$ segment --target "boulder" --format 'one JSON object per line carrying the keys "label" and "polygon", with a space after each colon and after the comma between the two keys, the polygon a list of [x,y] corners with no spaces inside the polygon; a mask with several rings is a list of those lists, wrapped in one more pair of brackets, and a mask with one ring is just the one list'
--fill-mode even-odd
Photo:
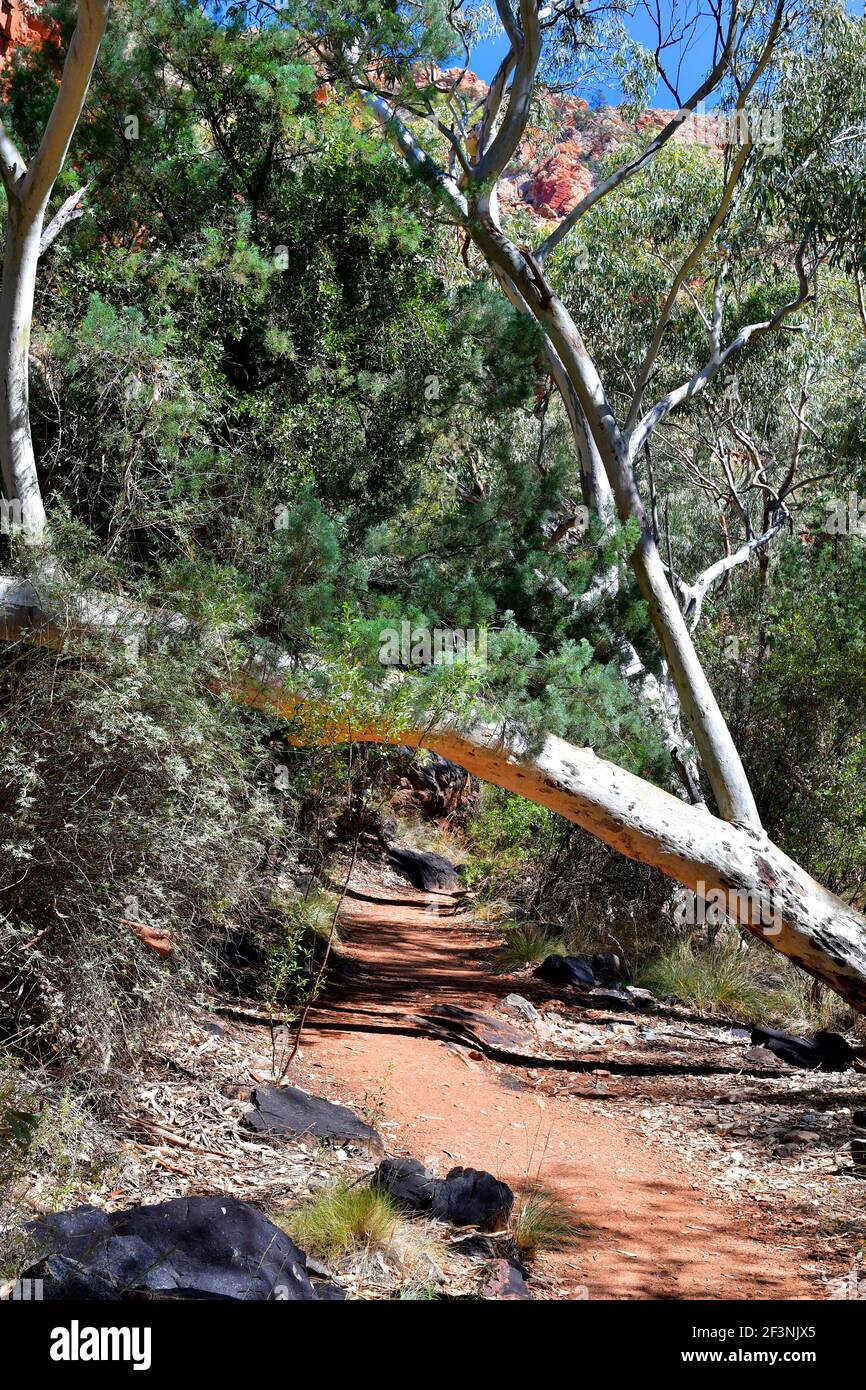
{"label": "boulder", "polygon": [[514,1200],[513,1192],[506,1184],[498,1180],[490,1173],[469,1168],[456,1167],[450,1171],[445,1179],[437,1184],[432,1205],[432,1213],[435,1218],[459,1226],[473,1226],[481,1230],[496,1230],[505,1225],[510,1216]]}
{"label": "boulder", "polygon": [[401,1206],[412,1211],[428,1211],[432,1206],[437,1184],[437,1180],[422,1163],[411,1157],[383,1158],[372,1178],[371,1185],[389,1194]]}
{"label": "boulder", "polygon": [[388,851],[388,860],[391,867],[414,887],[424,891],[449,891],[460,887],[455,866],[448,860],[441,856],[424,851],[392,846]]}
{"label": "boulder", "polygon": [[628,979],[628,972],[620,957],[615,952],[600,952],[575,956],[549,955],[534,972],[535,976],[547,983],[558,986],[571,986],[581,989],[600,987],[607,989],[618,988]]}
{"label": "boulder", "polygon": [[845,1038],[835,1032],[823,1031],[817,1032],[812,1040],[807,1040],[773,1029],[755,1025],[751,1029],[751,1041],[758,1047],[765,1049],[790,1066],[834,1072],[847,1070],[853,1065],[855,1054]]}
{"label": "boulder", "polygon": [[591,962],[585,957],[564,956],[559,954],[550,954],[533,972],[534,976],[546,983],[561,987],[571,986],[583,989],[591,989],[597,984]]}
{"label": "boulder", "polygon": [[384,1146],[378,1133],[346,1107],[323,1099],[292,1086],[264,1085],[251,1092],[250,1098],[255,1108],[244,1115],[242,1122],[245,1128],[260,1134],[282,1134],[305,1135],[338,1143],[349,1143],[372,1153],[383,1153]]}
{"label": "boulder", "polygon": [[536,1023],[541,1017],[539,1012],[531,1002],[516,993],[511,993],[503,1000],[502,1009],[520,1018],[529,1023]]}
{"label": "boulder", "polygon": [[312,1301],[316,1295],[307,1273],[305,1256],[283,1232],[249,1204],[227,1197],[198,1195],[106,1214],[86,1206],[44,1217],[30,1225],[31,1236],[44,1255],[25,1277],[43,1277],[45,1298],[118,1299],[149,1293],[178,1297],[199,1296],[244,1300]]}
{"label": "boulder", "polygon": [[592,954],[589,959],[597,984],[607,988],[615,988],[625,983],[629,978],[629,972],[621,957],[615,952],[598,952]]}

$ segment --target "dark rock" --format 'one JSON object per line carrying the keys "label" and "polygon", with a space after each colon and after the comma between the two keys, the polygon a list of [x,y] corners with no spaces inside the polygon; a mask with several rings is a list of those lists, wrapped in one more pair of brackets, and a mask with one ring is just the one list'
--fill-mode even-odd
{"label": "dark rock", "polygon": [[435,1177],[416,1159],[409,1157],[384,1158],[373,1175],[371,1185],[389,1194],[400,1205],[413,1211],[425,1211],[431,1209],[437,1183]]}
{"label": "dark rock", "polygon": [[518,1078],[504,1072],[500,1072],[497,1079],[500,1086],[504,1089],[514,1092],[519,1092],[523,1090],[522,1085]]}
{"label": "dark rock", "polygon": [[392,846],[388,851],[388,859],[391,867],[417,889],[427,891],[452,890],[460,887],[455,867],[451,862],[441,856],[424,851]]}
{"label": "dark rock", "polygon": [[620,957],[614,951],[575,956],[549,955],[533,973],[536,977],[549,984],[562,987],[571,986],[580,989],[592,989],[599,987],[606,989],[619,988],[628,978],[628,972]]}
{"label": "dark rock", "polygon": [[754,1025],[751,1029],[751,1042],[764,1048],[789,1065],[806,1069],[818,1069],[826,1071],[845,1071],[853,1065],[855,1054],[845,1038],[835,1032],[823,1031],[817,1032],[811,1042],[777,1030]]}
{"label": "dark rock", "polygon": [[249,1204],[226,1197],[200,1195],[106,1214],[86,1206],[42,1218],[31,1225],[31,1237],[45,1252],[42,1262],[27,1274],[45,1279],[47,1298],[124,1298],[143,1291],[181,1296],[180,1290],[239,1300],[312,1300],[314,1296],[303,1254],[286,1235]]}
{"label": "dark rock", "polygon": [[430,1011],[430,1016],[424,1021],[437,1035],[459,1043],[479,1046],[483,1048],[504,1051],[526,1051],[530,1041],[529,1036],[501,1019],[473,1010],[454,1005],[435,1005]]}
{"label": "dark rock", "polygon": [[620,956],[613,952],[594,953],[591,957],[578,957],[577,959],[588,959],[598,985],[608,988],[620,986],[628,980],[629,973]]}
{"label": "dark rock", "polygon": [[39,1278],[42,1283],[42,1300],[49,1301],[81,1300],[86,1301],[113,1301],[126,1296],[126,1291],[121,1291],[107,1279],[93,1272],[79,1261],[61,1254],[53,1254],[41,1260],[23,1272],[22,1278]]}
{"label": "dark rock", "polygon": [[551,954],[533,972],[535,977],[551,985],[562,987],[572,986],[583,989],[592,989],[597,982],[591,963],[587,957],[576,957]]}
{"label": "dark rock", "polygon": [[500,1300],[529,1300],[531,1296],[522,1270],[518,1265],[508,1259],[498,1259],[493,1265],[487,1277],[482,1284],[480,1292],[482,1298]]}
{"label": "dark rock", "polygon": [[346,1107],[333,1103],[291,1086],[281,1087],[267,1085],[254,1089],[250,1097],[256,1109],[245,1114],[242,1121],[244,1127],[257,1133],[307,1135],[339,1143],[351,1143],[369,1152],[381,1153],[384,1147],[379,1134]]}
{"label": "dark rock", "polygon": [[854,1127],[866,1129],[866,1109],[855,1109],[852,1114],[852,1123]]}
{"label": "dark rock", "polygon": [[316,1301],[346,1301],[346,1290],[331,1281],[318,1281],[313,1284]]}
{"label": "dark rock", "polygon": [[488,1172],[456,1167],[450,1171],[445,1180],[437,1184],[432,1206],[432,1213],[435,1218],[460,1226],[473,1226],[481,1230],[494,1230],[504,1226],[510,1216],[514,1200],[511,1189]]}

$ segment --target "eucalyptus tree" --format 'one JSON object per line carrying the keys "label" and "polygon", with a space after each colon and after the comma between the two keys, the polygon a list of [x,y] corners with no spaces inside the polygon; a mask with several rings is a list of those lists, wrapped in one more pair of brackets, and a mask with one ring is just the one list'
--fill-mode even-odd
{"label": "eucalyptus tree", "polygon": [[[479,254],[509,302],[541,328],[548,367],[570,420],[585,498],[603,520],[614,512],[633,538],[630,561],[719,814],[685,803],[636,774],[552,735],[538,740],[517,727],[485,722],[477,708],[455,719],[404,709],[383,717],[357,690],[323,721],[316,716],[317,682],[311,674],[298,675],[295,659],[260,645],[241,668],[228,668],[221,682],[240,699],[292,718],[297,736],[414,742],[441,752],[485,778],[563,814],[632,858],[655,865],[688,888],[728,893],[729,910],[745,927],[862,1008],[866,1002],[866,919],[824,889],[771,842],[762,828],[743,764],[696,652],[689,627],[687,582],[662,557],[638,466],[668,419],[708,391],[745,349],[785,328],[811,299],[815,247],[805,231],[789,250],[789,282],[767,313],[730,327],[725,264],[718,245],[750,169],[757,142],[748,107],[772,76],[776,50],[797,36],[783,0],[741,8],[740,0],[712,0],[708,71],[692,92],[682,93],[663,56],[693,30],[695,15],[675,4],[667,30],[660,24],[655,60],[679,107],[645,145],[595,185],[563,220],[529,247],[508,236],[498,212],[497,186],[525,136],[548,58],[560,75],[569,50],[592,60],[598,27],[581,7],[522,0],[518,10],[498,0],[496,16],[508,50],[481,100],[463,95],[459,77],[443,77],[430,59],[444,60],[472,37],[472,6],[415,9],[292,13],[273,6],[270,20],[302,25],[304,43],[334,80],[359,94],[372,118],[425,186],[432,205],[458,229],[464,244]],[[583,219],[643,174],[707,97],[727,83],[733,116],[745,120],[745,137],[725,163],[715,209],[672,275],[641,353],[625,408],[614,405],[576,317],[554,285],[555,260]],[[1,626],[7,636],[28,627],[52,642],[71,630],[94,630],[220,647],[221,637],[177,615],[154,612],[115,595],[64,592],[61,609],[50,587],[10,578],[0,582]],[[682,296],[692,293],[705,333],[703,353],[651,403],[671,323]],[[65,151],[94,58],[87,44],[72,42],[56,102],[45,135],[66,121]],[[4,483],[10,499],[27,497],[30,516],[43,515],[32,454]],[[103,7],[80,4],[79,24],[95,46],[99,36],[83,22]],[[70,89],[78,94],[78,106],[70,112]]]}
{"label": "eucalyptus tree", "polygon": [[80,0],[75,28],[69,43],[57,95],[37,148],[29,159],[24,158],[11,134],[0,121],[0,171],[7,199],[0,310],[0,458],[5,498],[25,536],[37,542],[43,538],[46,522],[31,435],[29,409],[29,350],[38,258],[79,208],[81,191],[67,199],[46,229],[45,219],[54,186],[62,169],[83,106],[109,13],[109,0]]}
{"label": "eucalyptus tree", "polygon": [[[601,25],[583,3],[496,0],[496,35],[505,51],[490,85],[481,96],[463,91],[479,12],[471,2],[436,9],[411,4],[396,10],[311,8],[304,35],[329,77],[359,94],[380,129],[427,187],[432,206],[449,218],[486,264],[510,301],[535,320],[544,332],[549,366],[572,423],[586,495],[599,515],[614,506],[621,522],[636,523],[639,537],[629,558],[721,819],[752,845],[749,886],[787,893],[790,930],[771,943],[815,970],[815,950],[828,956],[816,971],[828,979],[862,975],[866,954],[862,919],[790,874],[789,866],[774,865],[743,763],[696,652],[689,626],[711,585],[767,543],[782,525],[794,475],[767,489],[767,522],[756,535],[749,514],[745,541],[688,582],[664,563],[650,506],[642,493],[638,469],[661,426],[733,367],[746,348],[788,328],[812,298],[815,270],[823,252],[806,227],[781,252],[789,268],[788,284],[763,316],[730,326],[724,234],[750,177],[762,136],[760,106],[767,106],[784,65],[804,42],[801,18],[785,0],[741,5],[740,0],[713,0],[702,13],[684,4],[652,9],[658,31],[652,62],[677,105],[659,131],[591,188],[552,230],[543,229],[531,245],[515,241],[503,226],[498,203],[498,185],[518,154],[547,75],[569,76],[569,55],[586,61],[600,45]],[[642,174],[713,93],[723,95],[737,138],[724,163],[716,207],[671,275],[633,375],[630,399],[617,411],[578,322],[547,268],[584,218]],[[613,829],[610,807],[588,815],[589,828],[607,827],[621,848],[671,871],[675,825],[682,825],[675,875],[695,881],[709,861],[706,846],[697,852],[695,817],[706,828],[703,812],[669,808],[665,816],[649,789],[629,788],[631,811]],[[705,331],[705,346],[680,379],[654,395],[663,346],[680,299],[690,294]],[[700,24],[709,27],[704,73],[689,92],[680,88],[676,58],[666,67],[667,54],[679,55]],[[541,783],[557,786],[557,809],[565,810],[575,762],[572,751],[545,751]],[[742,880],[741,864],[718,871],[728,886]],[[734,478],[726,480],[731,502],[743,512],[741,492]],[[732,831],[716,831],[723,856],[733,852]],[[464,55],[455,70],[441,67],[454,53]],[[862,982],[842,990],[864,1001]],[[462,751],[477,771],[485,758]]]}

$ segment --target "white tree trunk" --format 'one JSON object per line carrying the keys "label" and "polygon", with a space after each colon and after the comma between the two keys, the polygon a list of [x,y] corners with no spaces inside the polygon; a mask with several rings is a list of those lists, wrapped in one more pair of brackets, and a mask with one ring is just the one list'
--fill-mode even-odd
{"label": "white tree trunk", "polygon": [[629,558],[663,651],[664,657],[720,813],[726,821],[756,829],[761,826],[756,803],[735,744],[699,660],[688,627],[666,575],[637,484],[627,443],[618,427],[597,372],[571,315],[543,278],[541,272],[494,226],[472,221],[469,232],[499,278],[508,277],[545,332],[579,402],[606,473],[620,520],[636,519],[641,529],[640,540]]}
{"label": "white tree trunk", "polygon": [[4,493],[9,502],[8,517],[12,525],[22,527],[25,538],[38,540],[44,532],[45,516],[38,480],[29,418],[29,348],[37,268],[45,207],[35,216],[24,216],[17,201],[9,199],[0,300],[0,460]]}
{"label": "white tree trunk", "polygon": [[[56,180],[64,164],[84,102],[108,17],[110,0],[79,0],[77,23],[70,40],[60,84],[37,151],[28,165],[0,120],[0,172],[7,196],[7,213],[0,307],[0,464],[8,521],[21,527],[24,537],[31,542],[43,539],[46,523],[32,442],[29,413],[28,356],[38,263],[46,209]],[[74,216],[80,193],[67,201],[47,229],[47,245]]]}
{"label": "white tree trunk", "polygon": [[[633,860],[653,866],[681,885],[704,896],[712,890],[723,892],[730,915],[764,943],[831,987],[857,1009],[866,1012],[866,918],[816,882],[758,829],[737,827],[679,799],[581,747],[549,735],[536,747],[518,732],[504,738],[502,730],[485,725],[399,728],[388,722],[356,727],[349,709],[343,721],[322,722],[314,697],[291,687],[299,672],[293,659],[262,644],[244,669],[220,682],[239,701],[287,720],[291,741],[343,742],[350,740],[420,746],[444,755],[482,780],[518,794],[561,815]],[[53,596],[49,587],[0,577],[0,638],[10,640],[29,632],[45,643],[61,645],[69,633],[102,632],[130,644],[164,641],[213,649],[224,664],[225,650],[219,633],[203,631],[192,621],[173,613],[149,610],[121,598],[96,594]],[[294,733],[306,708],[315,734]]]}

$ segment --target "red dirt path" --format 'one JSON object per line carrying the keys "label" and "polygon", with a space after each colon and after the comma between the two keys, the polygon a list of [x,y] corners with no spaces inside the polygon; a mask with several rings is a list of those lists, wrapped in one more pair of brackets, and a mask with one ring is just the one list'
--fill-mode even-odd
{"label": "red dirt path", "polygon": [[305,1062],[335,1077],[353,1101],[382,1090],[389,1147],[433,1163],[441,1175],[456,1164],[488,1169],[515,1186],[531,1178],[559,1192],[586,1227],[571,1251],[545,1257],[543,1264],[564,1297],[631,1299],[807,1299],[812,1296],[798,1268],[798,1252],[783,1248],[763,1215],[749,1221],[735,1205],[695,1184],[696,1173],[668,1151],[652,1146],[611,1112],[600,1116],[575,1098],[540,1095],[537,1073],[464,1056],[422,1033],[409,1017],[442,1002],[490,1012],[515,985],[490,973],[491,938],[452,895],[364,885],[344,900],[341,931],[350,962],[350,982],[332,986],[309,1022],[304,1041]]}

